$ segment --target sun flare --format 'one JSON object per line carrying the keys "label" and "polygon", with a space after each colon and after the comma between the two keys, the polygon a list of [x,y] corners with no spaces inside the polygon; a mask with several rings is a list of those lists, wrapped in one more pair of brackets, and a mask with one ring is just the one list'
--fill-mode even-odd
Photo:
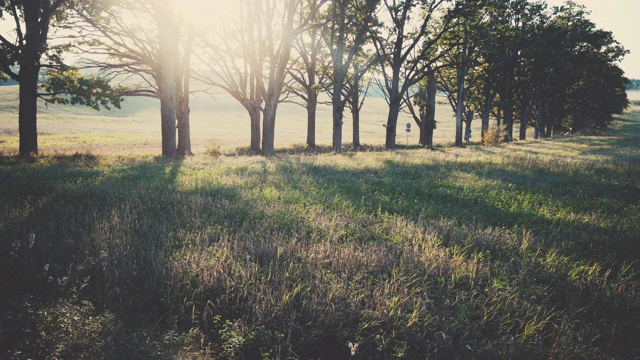
{"label": "sun flare", "polygon": [[183,11],[187,21],[192,21],[198,24],[205,24],[210,25],[215,28],[218,28],[228,21],[233,19],[237,15],[238,4],[238,0],[182,0],[177,3],[182,12]]}

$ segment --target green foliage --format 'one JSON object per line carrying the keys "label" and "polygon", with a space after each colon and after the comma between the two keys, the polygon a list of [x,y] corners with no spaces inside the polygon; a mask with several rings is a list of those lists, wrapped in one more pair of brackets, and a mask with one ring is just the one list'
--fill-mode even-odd
{"label": "green foliage", "polygon": [[94,76],[83,76],[76,68],[66,68],[62,71],[51,71],[47,73],[46,80],[40,87],[46,91],[47,101],[50,103],[78,105],[83,105],[98,110],[102,107],[110,110],[110,105],[120,108],[127,89],[121,86],[113,87],[110,84],[111,79],[107,79]]}
{"label": "green foliage", "polygon": [[640,90],[640,80],[638,79],[630,79],[626,87],[627,90]]}
{"label": "green foliage", "polygon": [[73,358],[84,359],[108,359],[105,355],[114,344],[114,337],[118,328],[111,313],[98,314],[91,302],[85,301],[70,302],[62,299],[57,305],[39,311],[39,330],[46,342],[50,343],[50,358],[57,359]]}

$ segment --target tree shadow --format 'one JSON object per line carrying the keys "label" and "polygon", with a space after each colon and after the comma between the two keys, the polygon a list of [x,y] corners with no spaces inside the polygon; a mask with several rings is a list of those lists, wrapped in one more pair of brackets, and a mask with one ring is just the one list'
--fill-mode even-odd
{"label": "tree shadow", "polygon": [[[68,357],[84,353],[103,357],[89,340],[93,332],[104,338],[94,339],[112,349],[106,352],[122,358],[149,358],[160,345],[146,342],[163,335],[152,333],[167,328],[159,323],[171,320],[163,316],[168,312],[164,280],[165,260],[181,248],[179,229],[196,220],[174,210],[200,196],[202,189],[183,189],[179,178],[183,163],[182,159],[129,159],[116,166],[102,164],[99,156],[77,155],[45,157],[33,162],[17,158],[0,158],[0,188],[3,193],[0,210],[3,220],[0,224],[0,329],[3,335],[0,340],[0,358],[9,350],[20,351],[27,356],[39,357],[52,352],[54,346],[70,346]],[[233,185],[207,185],[207,194],[232,201],[240,195]],[[133,339],[131,334],[148,334],[147,338]],[[47,321],[55,323],[49,329]]]}

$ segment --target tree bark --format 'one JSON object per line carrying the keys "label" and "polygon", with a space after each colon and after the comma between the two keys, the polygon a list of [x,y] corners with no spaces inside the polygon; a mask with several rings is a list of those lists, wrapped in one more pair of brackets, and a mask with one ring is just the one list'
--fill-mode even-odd
{"label": "tree bark", "polygon": [[360,132],[359,128],[360,118],[360,110],[358,106],[355,107],[351,109],[353,126],[353,145],[354,149],[356,149],[360,148],[361,144],[360,143]]}
{"label": "tree bark", "polygon": [[251,135],[251,139],[250,146],[251,150],[257,153],[261,152],[261,113],[259,108],[255,107],[248,110],[250,117]]}
{"label": "tree bark", "polygon": [[489,129],[490,121],[490,116],[493,106],[494,94],[491,90],[491,86],[489,84],[485,84],[484,93],[485,101],[484,108],[481,115],[481,139],[483,139],[487,130]]}
{"label": "tree bark", "polygon": [[400,93],[400,67],[402,64],[398,61],[394,61],[394,65],[398,66],[392,70],[392,82],[391,87],[389,90],[389,110],[386,128],[386,138],[385,145],[386,149],[393,150],[396,146],[397,124],[402,101],[402,96]]}
{"label": "tree bark", "polygon": [[428,76],[427,95],[426,124],[426,138],[424,144],[429,149],[433,148],[433,136],[436,125],[435,114],[436,116],[436,104],[437,84],[437,80],[434,71],[431,71]]}
{"label": "tree bark", "polygon": [[456,118],[456,127],[455,142],[455,146],[462,147],[463,145],[463,129],[465,93],[464,84],[464,76],[459,74],[458,77],[458,93],[457,97]]}
{"label": "tree bark", "polygon": [[191,60],[192,46],[195,38],[194,27],[189,28],[187,44],[184,48],[184,52],[182,62],[180,69],[180,77],[177,81],[177,94],[178,98],[177,109],[178,138],[177,153],[182,156],[188,156],[193,155],[192,150],[190,134],[190,91],[191,69]]}
{"label": "tree bark", "polygon": [[177,105],[176,90],[176,77],[177,61],[179,42],[178,35],[175,30],[175,16],[169,3],[166,2],[158,6],[160,25],[164,24],[167,26],[159,26],[160,50],[160,58],[161,70],[158,84],[161,107],[162,157],[174,157],[177,151],[176,136],[176,109]]}
{"label": "tree bark", "polygon": [[263,123],[262,152],[264,156],[272,156],[274,153],[275,123],[276,112],[279,99],[272,96],[267,99],[263,113]]}
{"label": "tree bark", "polygon": [[[177,148],[177,154],[181,156],[188,156],[193,155],[192,152],[190,134],[190,118],[189,95],[189,88],[190,72],[188,69],[184,69],[182,85],[178,81],[177,86],[177,109],[176,113],[177,121],[178,141]],[[188,55],[185,61],[189,61]]]}
{"label": "tree bark", "polygon": [[333,138],[332,136],[333,151],[336,153],[342,153],[342,140],[343,118],[344,108],[345,104],[342,98],[342,90],[343,86],[341,81],[339,82],[337,81],[334,85],[333,92],[332,103],[333,113],[332,111],[333,123]]}
{"label": "tree bark", "polygon": [[20,69],[19,94],[19,155],[26,156],[38,155],[37,113],[37,91],[38,83],[39,65],[23,64]]}
{"label": "tree bark", "polygon": [[46,45],[50,21],[50,17],[41,17],[43,12],[51,10],[47,1],[40,4],[23,5],[23,18],[25,27],[24,42],[20,51],[19,70],[18,78],[19,84],[19,155],[24,156],[38,155],[37,112],[38,86],[40,67],[40,60]]}
{"label": "tree bark", "polygon": [[504,109],[504,123],[506,127],[505,141],[510,143],[513,139],[513,113],[514,115],[513,106],[510,98],[508,94],[505,102]]}
{"label": "tree bark", "polygon": [[526,140],[526,135],[527,129],[530,113],[530,108],[531,107],[527,106],[523,109],[522,118],[520,122],[519,136],[519,140]]}
{"label": "tree bark", "polygon": [[162,157],[174,157],[176,154],[176,99],[175,95],[174,80],[166,79],[160,91],[161,115],[162,152]]}
{"label": "tree bark", "polygon": [[317,102],[317,98],[318,96],[315,90],[312,87],[307,90],[308,101],[307,106],[307,138],[306,143],[309,148],[316,148],[316,124]]}
{"label": "tree bark", "polygon": [[177,151],[178,155],[184,156],[188,156],[193,155],[191,146],[190,131],[190,111],[189,104],[188,93],[179,98],[178,104],[177,119],[178,141],[177,147]]}
{"label": "tree bark", "polygon": [[350,90],[349,97],[349,104],[351,109],[352,119],[352,144],[355,150],[361,146],[360,141],[360,85],[361,77],[356,75],[352,81],[352,86]]}
{"label": "tree bark", "polygon": [[540,139],[541,135],[542,123],[542,115],[538,105],[535,105],[534,111],[535,113],[535,122],[534,139]]}
{"label": "tree bark", "polygon": [[400,97],[393,98],[395,99],[390,99],[389,112],[386,127],[386,140],[385,145],[386,149],[392,150],[396,148],[397,125],[401,104]]}

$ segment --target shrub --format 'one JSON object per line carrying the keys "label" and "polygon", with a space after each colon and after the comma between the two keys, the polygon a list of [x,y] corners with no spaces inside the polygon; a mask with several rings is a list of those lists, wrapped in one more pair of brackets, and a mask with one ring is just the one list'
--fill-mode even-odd
{"label": "shrub", "polygon": [[222,155],[222,151],[220,149],[220,144],[215,140],[211,140],[206,144],[206,148],[205,153],[210,156],[214,158],[218,158]]}
{"label": "shrub", "polygon": [[504,125],[497,126],[499,125],[495,124],[485,131],[485,132],[482,138],[483,144],[486,146],[499,146],[507,134],[506,129]]}

